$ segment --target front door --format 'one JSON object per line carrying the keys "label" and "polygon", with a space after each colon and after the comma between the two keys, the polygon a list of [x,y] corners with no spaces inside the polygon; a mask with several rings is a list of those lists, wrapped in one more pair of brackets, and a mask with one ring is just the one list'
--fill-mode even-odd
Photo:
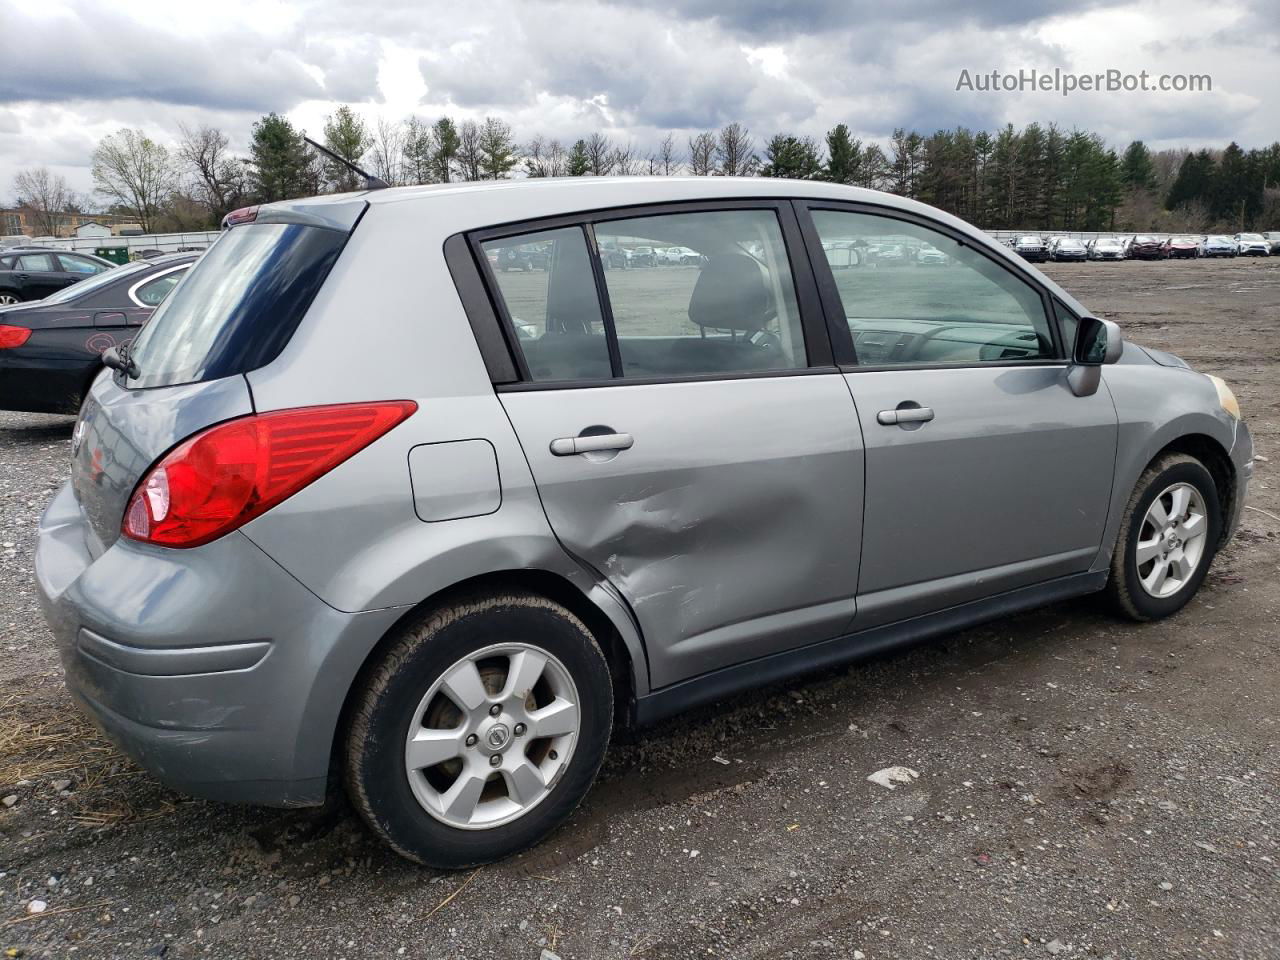
{"label": "front door", "polygon": [[[1045,295],[1014,269],[947,234],[919,223],[863,212],[814,209],[811,221],[820,240],[862,243],[874,253],[861,265],[829,270],[820,280],[848,325],[855,356],[847,377],[866,445],[866,505],[856,627],[869,627],[1089,569],[1100,547],[1109,504],[1117,439],[1117,415],[1105,387],[1090,397],[1076,397],[1067,385],[1062,340],[1048,315]],[[878,260],[873,251],[893,248],[903,255]]]}
{"label": "front door", "polygon": [[[521,351],[527,382],[500,395],[524,448],[553,530],[568,551],[615,586],[634,611],[646,639],[653,685],[659,687],[722,667],[841,634],[853,615],[862,507],[863,445],[847,388],[837,369],[809,366],[805,331],[777,209],[739,205],[738,209],[654,215],[488,239],[480,245],[487,261],[500,264],[505,246],[535,243],[548,249],[547,271],[491,272]],[[660,259],[650,269],[605,272],[590,251],[684,246],[698,253],[678,263]]]}

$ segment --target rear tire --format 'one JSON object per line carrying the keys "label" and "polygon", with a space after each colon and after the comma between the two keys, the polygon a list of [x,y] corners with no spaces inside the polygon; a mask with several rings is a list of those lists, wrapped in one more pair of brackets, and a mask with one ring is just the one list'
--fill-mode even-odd
{"label": "rear tire", "polygon": [[[589,790],[604,757],[612,727],[613,702],[610,672],[601,649],[583,623],[567,609],[536,594],[512,593],[477,597],[439,609],[405,625],[357,692],[347,738],[345,779],[352,802],[370,828],[403,857],[430,866],[455,869],[501,860],[537,843],[568,817]],[[430,756],[408,757],[422,745],[430,746]]]}
{"label": "rear tire", "polygon": [[0,290],[0,306],[14,305],[22,302],[20,297],[15,290]]}
{"label": "rear tire", "polygon": [[1142,474],[1126,507],[1112,560],[1108,592],[1119,611],[1136,621],[1160,620],[1177,612],[1193,597],[1204,580],[1221,537],[1222,517],[1217,488],[1211,475],[1200,461],[1186,454],[1172,453],[1159,457]]}

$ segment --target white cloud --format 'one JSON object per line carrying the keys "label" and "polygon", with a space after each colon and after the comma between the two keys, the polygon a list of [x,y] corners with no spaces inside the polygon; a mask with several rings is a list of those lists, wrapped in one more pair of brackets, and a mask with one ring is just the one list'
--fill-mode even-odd
{"label": "white cloud", "polygon": [[[499,114],[525,139],[538,132],[570,141],[602,126],[619,140],[648,146],[672,129],[681,141],[696,130],[739,119],[760,142],[777,130],[818,135],[842,121],[864,138],[884,139],[897,125],[918,129],[1050,122],[1097,131],[1118,145],[1139,137],[1155,145],[1221,145],[1231,139],[1259,147],[1280,137],[1280,108],[1268,94],[1280,84],[1280,21],[1247,0],[1086,1],[1070,6],[1001,0],[958,5],[948,0],[802,0],[784,5],[770,0],[660,0],[655,5],[589,0],[491,0],[466,7],[397,0],[358,6],[335,0],[221,0],[216,5],[135,0],[126,5],[84,0],[47,0],[0,7],[0,35],[7,37],[5,68],[0,73],[0,199],[22,167],[45,163],[66,174],[77,189],[90,190],[89,159],[97,139],[123,126],[139,126],[161,142],[175,143],[180,123],[218,125],[244,150],[254,119],[274,109],[315,134],[338,102],[347,102],[368,119]],[[987,94],[955,91],[958,72],[1033,67],[1090,72],[1109,68],[1213,75],[1211,94]]]}

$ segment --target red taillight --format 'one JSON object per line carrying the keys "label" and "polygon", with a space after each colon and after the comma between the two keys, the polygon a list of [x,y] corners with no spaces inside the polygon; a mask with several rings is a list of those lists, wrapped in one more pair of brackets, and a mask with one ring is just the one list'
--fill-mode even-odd
{"label": "red taillight", "polygon": [[31,328],[10,325],[0,324],[0,349],[6,349],[21,346],[30,338],[32,332]]}
{"label": "red taillight", "polygon": [[259,207],[255,205],[237,209],[225,215],[221,223],[221,227],[225,229],[235,225],[254,222],[258,213]]}
{"label": "red taillight", "polygon": [[135,489],[124,515],[122,534],[137,540],[170,547],[193,547],[208,543],[259,516],[369,445],[415,412],[418,406],[410,400],[377,403],[318,406],[253,415],[219,424],[186,440],[154,465]]}

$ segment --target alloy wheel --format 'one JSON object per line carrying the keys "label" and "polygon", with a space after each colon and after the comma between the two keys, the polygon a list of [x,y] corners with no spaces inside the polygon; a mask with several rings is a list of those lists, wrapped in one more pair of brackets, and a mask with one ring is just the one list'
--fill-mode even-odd
{"label": "alloy wheel", "polygon": [[1177,483],[1167,488],[1152,502],[1143,519],[1136,547],[1136,561],[1139,580],[1145,592],[1159,600],[1174,595],[1190,581],[1204,558],[1209,524],[1204,500],[1198,489],[1189,483]]}
{"label": "alloy wheel", "polygon": [[487,646],[454,663],[431,687],[419,703],[405,739],[405,767],[415,799],[433,818],[456,828],[476,830],[498,827],[525,815],[548,796],[571,759],[580,727],[579,695],[569,671],[553,654],[533,645],[515,642]]}

